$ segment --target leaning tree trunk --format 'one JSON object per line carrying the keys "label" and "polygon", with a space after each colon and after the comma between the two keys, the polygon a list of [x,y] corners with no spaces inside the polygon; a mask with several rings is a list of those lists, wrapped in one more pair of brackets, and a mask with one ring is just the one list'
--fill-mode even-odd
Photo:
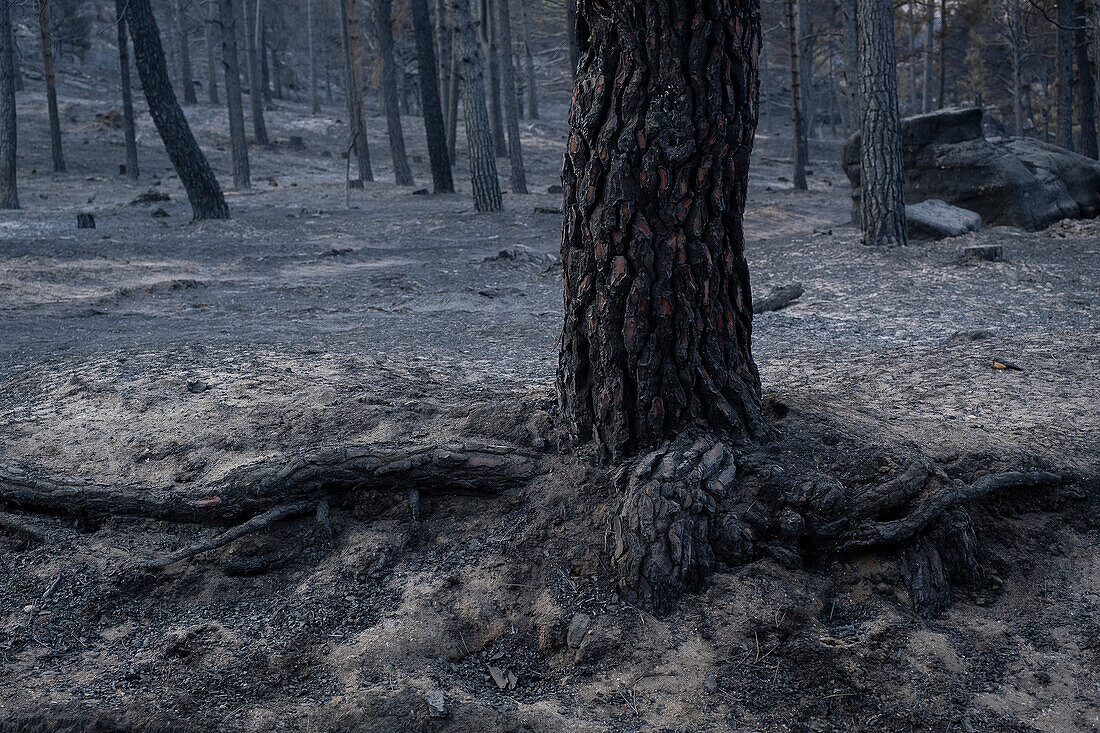
{"label": "leaning tree trunk", "polygon": [[857,6],[859,19],[858,46],[860,69],[861,192],[860,217],[864,244],[895,246],[908,244],[904,205],[904,177],[897,86],[896,55],[892,0],[858,0]]}
{"label": "leaning tree trunk", "polygon": [[1096,115],[1095,107],[1096,97],[1087,33],[1088,14],[1083,0],[1078,0],[1076,21],[1074,33],[1077,68],[1080,94],[1079,115],[1082,145],[1080,152],[1085,156],[1096,159],[1100,156],[1098,149]]}
{"label": "leaning tree trunk", "polygon": [[145,94],[150,112],[171,161],[189,197],[195,219],[223,219],[229,217],[229,211],[221,190],[210,166],[195,139],[172,88],[158,29],[148,0],[124,0],[125,15],[133,43],[135,61]]}
{"label": "leaning tree trunk", "polygon": [[215,45],[217,42],[214,37],[217,30],[218,9],[211,2],[206,9],[198,8],[203,17],[204,23],[204,43],[206,51],[207,61],[208,101],[211,105],[220,105],[217,82],[217,66]]}
{"label": "leaning tree trunk", "polygon": [[435,56],[428,0],[411,0],[412,17],[418,56],[419,82],[422,109],[435,193],[454,193],[451,164],[447,149],[445,126],[436,71],[438,67]]}
{"label": "leaning tree trunk", "polygon": [[122,94],[123,120],[123,126],[126,155],[126,169],[131,182],[137,183],[139,179],[139,169],[137,151],[134,108],[133,110],[128,30],[124,12],[126,0],[115,0],[118,51],[119,49],[120,78]]}
{"label": "leaning tree trunk", "polygon": [[239,190],[250,190],[250,168],[245,129],[237,40],[237,12],[235,0],[219,0],[220,6],[223,59],[227,104],[233,163],[234,187]]}
{"label": "leaning tree trunk", "polygon": [[412,186],[414,182],[404,145],[396,75],[396,70],[392,24],[392,0],[376,0],[375,11],[375,28],[381,66],[381,90],[396,184],[403,186]]}
{"label": "leaning tree trunk", "polygon": [[345,82],[350,134],[349,154],[353,148],[357,159],[358,178],[359,182],[373,181],[365,123],[363,104],[363,89],[360,75],[361,65],[361,56],[357,14],[354,0],[339,0],[341,11],[341,22],[345,67]]}
{"label": "leaning tree trunk", "polygon": [[314,0],[307,0],[308,67],[311,113],[317,115],[321,110],[318,91],[317,64],[315,45]]}
{"label": "leaning tree trunk", "polygon": [[505,114],[511,172],[511,187],[514,194],[528,194],[519,131],[518,99],[512,53],[511,23],[509,6],[510,0],[497,0],[499,12],[498,16],[502,53],[503,87]]}
{"label": "leaning tree trunk", "polygon": [[790,55],[790,71],[791,85],[793,181],[794,188],[798,190],[807,190],[806,171],[808,152],[806,125],[803,106],[805,97],[801,87],[802,81],[801,77],[803,65],[801,60],[802,52],[802,22],[805,16],[802,7],[803,0],[787,0],[786,8],[787,15],[788,40]]}
{"label": "leaning tree trunk", "polygon": [[61,131],[58,106],[52,43],[49,25],[48,5],[46,0],[38,0],[37,7],[42,47],[50,132],[50,145],[54,172],[65,173],[66,167],[62,148]]}
{"label": "leaning tree trunk", "polygon": [[261,74],[258,53],[258,40],[251,20],[256,17],[256,13],[251,12],[249,8],[256,8],[260,0],[243,0],[242,7],[247,71],[254,138],[257,145],[267,145],[269,141],[266,128],[264,113],[264,105]]}
{"label": "leaning tree trunk", "polygon": [[760,394],[758,374],[751,355],[752,310],[742,226],[749,160],[758,113],[759,13],[755,0],[717,3],[656,0],[647,3],[582,1],[578,4],[582,54],[570,116],[571,131],[563,170],[565,313],[558,373],[558,392],[563,415],[577,440],[594,439],[602,454],[612,459],[639,452],[688,427],[705,426],[736,436],[752,435],[759,428]]}
{"label": "leaning tree trunk", "polygon": [[1056,144],[1070,150],[1074,150],[1073,131],[1073,32],[1074,16],[1073,0],[1057,0],[1057,14],[1059,25],[1056,31],[1057,40],[1056,55],[1056,67],[1058,89],[1057,106]]}
{"label": "leaning tree trunk", "polygon": [[498,211],[502,209],[502,199],[485,96],[484,73],[479,53],[477,37],[469,0],[449,0],[454,32],[456,60],[456,72],[461,77],[465,125],[467,138],[474,203],[477,211]]}
{"label": "leaning tree trunk", "polygon": [[16,166],[17,134],[15,89],[16,76],[14,42],[10,2],[0,2],[0,209],[20,209],[17,191]]}
{"label": "leaning tree trunk", "polygon": [[181,79],[185,104],[193,104],[197,103],[192,74],[189,38],[186,15],[184,5],[184,0],[176,0],[176,16],[180,47]]}

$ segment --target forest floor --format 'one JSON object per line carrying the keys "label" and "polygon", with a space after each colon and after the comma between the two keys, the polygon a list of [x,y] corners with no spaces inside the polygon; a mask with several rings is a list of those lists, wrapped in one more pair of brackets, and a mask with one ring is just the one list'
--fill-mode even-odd
{"label": "forest floor", "polygon": [[[301,105],[279,103],[267,122],[276,144],[252,151],[253,191],[228,194],[233,220],[191,224],[189,206],[148,121],[141,125],[142,184],[117,176],[122,131],[97,117],[113,109],[91,83],[73,77],[61,87],[69,174],[51,175],[38,89],[19,95],[22,210],[0,218],[0,463],[127,484],[197,485],[246,462],[313,446],[476,437],[546,450],[551,473],[497,496],[426,495],[418,523],[401,495],[333,507],[334,546],[317,541],[311,518],[297,519],[170,569],[142,585],[117,584],[111,572],[212,534],[211,528],[119,517],[96,521],[19,514],[50,540],[29,548],[0,529],[0,730],[501,730],[555,731],[1100,730],[1100,523],[1096,493],[988,498],[972,509],[994,579],[928,621],[913,614],[893,556],[849,557],[794,571],[767,559],[717,574],[708,588],[660,619],[618,600],[606,563],[607,492],[578,497],[578,487],[599,485],[602,468],[554,451],[547,429],[561,313],[557,182],[566,129],[562,104],[523,128],[531,196],[506,195],[504,213],[476,214],[467,193],[433,197],[393,185],[382,118],[369,119],[377,182],[344,196],[344,127],[332,110],[312,118]],[[755,354],[779,432],[815,429],[837,444],[899,457],[877,467],[885,476],[900,469],[908,445],[970,472],[1033,461],[1096,477],[1100,447],[1100,344],[1094,305],[1100,289],[1100,222],[1064,222],[1038,234],[1000,229],[883,252],[863,248],[849,221],[849,190],[839,167],[839,142],[814,143],[810,192],[791,191],[786,138],[759,136],[745,221],[754,292],[799,281],[806,293],[788,308],[756,317]],[[188,112],[217,171],[230,170],[223,110],[200,106]],[[429,185],[422,126],[407,116],[406,135],[418,184]],[[1003,244],[1004,262],[966,263],[959,252],[975,242]],[[788,455],[792,470],[837,456]],[[446,715],[434,718],[428,695],[442,691]],[[96,230],[74,228],[80,210],[95,214]],[[147,190],[164,192],[169,201],[130,203]],[[994,359],[1011,361],[1021,370],[995,370]]]}

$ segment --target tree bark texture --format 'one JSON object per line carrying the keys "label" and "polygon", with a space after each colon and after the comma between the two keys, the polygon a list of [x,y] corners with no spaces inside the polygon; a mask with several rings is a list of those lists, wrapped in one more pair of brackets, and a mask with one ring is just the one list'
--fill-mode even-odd
{"label": "tree bark texture", "polygon": [[446,108],[448,153],[452,163],[456,161],[458,120],[458,110],[461,94],[461,72],[459,68],[458,44],[453,32],[455,25],[452,21],[451,26],[451,57],[450,62],[448,103]]}
{"label": "tree bark texture", "polygon": [[392,23],[392,0],[375,0],[375,28],[381,66],[381,90],[396,184],[410,187],[414,182],[405,149],[398,96],[397,79]]}
{"label": "tree bark texture", "polygon": [[510,10],[509,6],[510,0],[496,0],[498,11],[497,18],[502,51],[501,58],[505,115],[511,173],[511,189],[514,194],[528,194],[519,129],[518,99],[513,61]]}
{"label": "tree bark texture", "polygon": [[501,90],[498,33],[495,6],[497,0],[478,0],[480,9],[480,21],[479,26],[486,64],[486,88],[489,104],[488,109],[490,118],[495,156],[504,157],[508,152],[501,101]]}
{"label": "tree bark texture", "polygon": [[158,29],[148,0],[124,0],[125,14],[133,44],[135,61],[152,117],[175,169],[187,192],[195,219],[223,219],[229,217],[229,210],[217,181],[211,168],[195,139],[172,88]]}
{"label": "tree bark texture", "polygon": [[804,100],[801,75],[803,68],[802,58],[801,23],[804,17],[802,6],[804,0],[787,0],[786,5],[790,66],[792,123],[793,186],[797,190],[807,190],[806,171],[808,148],[806,133],[806,125],[803,106]]}
{"label": "tree bark texture", "polygon": [[208,102],[212,105],[220,105],[217,81],[217,56],[215,47],[218,42],[214,36],[218,31],[217,22],[219,9],[212,3],[208,3],[205,9],[198,5],[198,0],[194,0],[204,22],[204,42],[207,59],[207,74]]}
{"label": "tree bark texture", "polygon": [[1089,45],[1087,31],[1088,15],[1084,0],[1078,0],[1074,34],[1079,94],[1079,121],[1081,129],[1081,143],[1080,153],[1096,160],[1100,155],[1098,149],[1096,116],[1096,91],[1094,85],[1093,69],[1089,54]]}
{"label": "tree bark texture", "polygon": [[571,77],[575,80],[580,59],[580,50],[577,40],[577,10],[578,0],[564,0],[565,10],[565,32],[568,51],[570,70]]}
{"label": "tree bark texture", "polygon": [[435,16],[435,22],[434,27],[436,40],[438,71],[437,77],[441,100],[441,106],[445,114],[449,108],[451,88],[450,82],[452,57],[451,42],[451,25],[448,20],[446,6],[446,0],[435,0],[434,8]]}
{"label": "tree bark texture", "polygon": [[15,92],[16,82],[15,51],[10,2],[0,2],[0,209],[20,209],[17,188],[16,170],[17,166],[17,132]]}
{"label": "tree bark texture", "polygon": [[254,10],[258,10],[259,0],[243,0],[241,6],[247,63],[247,71],[251,112],[254,138],[257,145],[267,145],[269,141],[265,124],[262,82],[258,51],[258,41],[253,24],[257,16]]}
{"label": "tree bark texture", "polygon": [[251,188],[250,179],[250,168],[245,130],[237,40],[237,12],[235,0],[219,0],[220,6],[224,74],[233,163],[234,187],[239,190],[247,190]]}
{"label": "tree bark texture", "polygon": [[139,179],[139,168],[136,139],[135,121],[132,97],[128,28],[124,13],[126,0],[115,0],[118,52],[119,50],[120,77],[122,97],[123,117],[123,127],[125,144],[127,173],[131,181],[136,183]]}
{"label": "tree bark texture", "polygon": [[527,102],[528,106],[528,117],[535,120],[539,119],[538,97],[533,55],[531,48],[529,20],[525,0],[519,0],[521,14],[525,60]]}
{"label": "tree bark texture", "polygon": [[428,0],[411,0],[412,16],[418,55],[419,83],[427,143],[435,193],[454,193],[451,164],[447,149],[446,132],[436,71],[438,67],[435,55]]}
{"label": "tree bark texture", "polygon": [[53,170],[58,173],[65,173],[66,167],[62,147],[61,130],[58,106],[52,42],[50,31],[48,5],[47,0],[38,0],[37,9],[41,39],[44,69],[44,74],[46,85],[51,151]]}
{"label": "tree bark texture", "polygon": [[371,169],[363,105],[363,89],[360,75],[362,62],[357,14],[354,0],[339,0],[341,9],[342,33],[345,61],[345,81],[350,133],[350,147],[356,152],[358,175],[360,181],[374,181]]}
{"label": "tree bark texture", "polygon": [[450,0],[450,8],[455,30],[454,34],[457,72],[461,78],[465,125],[474,201],[476,211],[498,211],[502,209],[502,197],[494,153],[493,141],[485,97],[484,73],[479,52],[475,23],[471,12],[469,0]]}
{"label": "tree bark texture", "polygon": [[742,228],[748,168],[758,114],[759,5],[755,0],[648,0],[644,2],[583,0],[578,5],[581,57],[570,116],[571,129],[563,171],[565,313],[557,382],[561,411],[576,440],[594,440],[603,456],[613,460],[645,449],[682,430],[703,425],[742,439],[760,430],[760,385],[751,353],[752,306]]}
{"label": "tree bark texture", "polygon": [[861,189],[860,219],[864,244],[894,246],[907,245],[907,234],[903,197],[904,183],[896,66],[897,62],[893,17],[894,7],[891,0],[858,0],[860,73]]}
{"label": "tree bark texture", "polygon": [[175,6],[180,48],[181,80],[185,104],[196,104],[197,100],[194,87],[191,63],[189,37],[187,19],[184,4],[185,0],[176,0]]}
{"label": "tree bark texture", "polygon": [[1070,150],[1074,150],[1073,129],[1073,33],[1074,17],[1073,0],[1057,0],[1057,16],[1060,26],[1056,30],[1057,41],[1055,66],[1058,86],[1056,107],[1057,113],[1056,144]]}

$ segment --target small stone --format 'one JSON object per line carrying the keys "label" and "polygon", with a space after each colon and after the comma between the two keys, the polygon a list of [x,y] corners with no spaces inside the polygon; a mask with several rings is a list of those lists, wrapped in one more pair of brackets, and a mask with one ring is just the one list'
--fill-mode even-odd
{"label": "small stone", "polygon": [[582,645],[588,633],[591,622],[590,617],[585,614],[576,614],[571,621],[567,633],[567,644],[570,648],[577,649]]}
{"label": "small stone", "polygon": [[170,217],[170,214],[164,209],[159,207],[150,214],[154,218],[165,218]]}
{"label": "small stone", "polygon": [[710,671],[705,675],[704,682],[704,689],[709,693],[713,694],[718,692],[719,686],[716,672]]}
{"label": "small stone", "polygon": [[448,714],[444,693],[440,689],[435,689],[428,693],[426,698],[429,711],[429,716],[433,718],[445,718]]}
{"label": "small stone", "polygon": [[202,393],[212,388],[210,384],[200,380],[188,382],[186,386],[189,392],[197,394]]}
{"label": "small stone", "polygon": [[962,255],[965,260],[974,261],[979,261],[998,262],[1003,261],[1003,246],[999,245],[983,245],[964,248]]}

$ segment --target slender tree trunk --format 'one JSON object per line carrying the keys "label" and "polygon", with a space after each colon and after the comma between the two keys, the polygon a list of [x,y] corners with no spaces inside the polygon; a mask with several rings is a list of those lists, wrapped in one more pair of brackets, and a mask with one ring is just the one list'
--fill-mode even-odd
{"label": "slender tree trunk", "polygon": [[318,93],[317,64],[315,41],[314,0],[307,0],[307,22],[308,44],[308,58],[311,112],[315,115],[320,113],[321,107]]}
{"label": "slender tree trunk", "polygon": [[243,25],[247,63],[247,72],[254,139],[257,145],[267,145],[269,141],[265,121],[261,72],[258,53],[258,41],[254,19],[259,17],[258,10],[259,0],[245,0],[242,4]]}
{"label": "slender tree trunk", "polygon": [[493,147],[492,134],[485,99],[484,72],[482,67],[474,21],[468,0],[449,0],[454,32],[455,50],[457,61],[457,71],[461,78],[465,125],[467,138],[474,202],[476,211],[498,211],[502,209],[502,198]]}
{"label": "slender tree trunk", "polygon": [[256,0],[256,28],[257,50],[260,61],[260,71],[261,85],[265,107],[270,105],[272,101],[272,80],[271,67],[268,61],[268,54],[269,48],[267,30],[264,20],[265,17],[262,0]]}
{"label": "slender tree trunk", "polygon": [[130,181],[136,183],[139,179],[139,168],[137,151],[134,108],[133,110],[128,29],[124,11],[127,0],[115,0],[116,18],[123,114],[123,125],[126,155],[126,168]]}
{"label": "slender tree trunk", "polygon": [[233,164],[234,187],[239,190],[250,189],[250,168],[246,138],[240,75],[240,69],[237,39],[237,17],[236,0],[220,0],[222,53]]}
{"label": "slender tree trunk", "polygon": [[1074,17],[1073,0],[1057,0],[1057,15],[1060,27],[1056,29],[1057,43],[1056,65],[1058,90],[1057,108],[1056,144],[1070,150],[1074,150],[1073,129],[1073,34]]}
{"label": "slender tree trunk", "polygon": [[935,1],[927,3],[927,17],[925,26],[923,83],[922,112],[927,113],[932,112],[933,66],[934,29],[935,21]]}
{"label": "slender tree trunk", "polygon": [[447,150],[445,127],[436,72],[438,67],[435,56],[428,0],[410,0],[418,60],[420,95],[434,188],[435,193],[454,193],[454,188],[451,165]]}
{"label": "slender tree trunk", "polygon": [[1014,135],[1018,137],[1023,136],[1022,85],[1022,46],[1024,41],[1021,0],[1009,0],[1009,27],[1012,76],[1013,124]]}
{"label": "slender tree trunk", "polygon": [[[805,138],[807,142],[815,127],[816,118],[814,90],[815,86],[814,69],[815,38],[812,33],[807,4],[809,0],[798,0],[797,10],[799,14],[797,22],[799,37],[800,88],[802,97],[802,112]],[[807,160],[808,158],[808,141],[807,143]]]}
{"label": "slender tree trunk", "polygon": [[362,62],[361,58],[359,30],[355,0],[339,0],[341,9],[342,33],[345,54],[346,88],[351,145],[356,154],[359,181],[373,181],[369,155],[369,148],[366,133],[363,103],[363,88],[360,75]]}
{"label": "slender tree trunk", "polygon": [[435,22],[434,26],[436,42],[436,46],[438,50],[437,62],[439,71],[438,75],[441,100],[441,107],[446,113],[450,105],[450,82],[452,57],[450,31],[451,26],[447,19],[446,0],[434,0]]}
{"label": "slender tree trunk", "polygon": [[195,0],[196,6],[203,17],[204,23],[204,42],[207,59],[208,102],[212,105],[220,105],[217,81],[217,57],[215,46],[218,42],[214,34],[218,32],[217,25],[218,11],[213,2],[208,2],[205,10],[197,4],[199,0]]}
{"label": "slender tree trunk", "polygon": [[770,74],[769,51],[770,47],[766,33],[761,33],[760,40],[760,51],[758,64],[760,80],[760,95],[759,103],[763,116],[763,128],[769,133],[774,132],[774,87],[771,82]]}
{"label": "slender tree trunk", "polygon": [[41,38],[46,88],[50,135],[50,144],[53,166],[53,170],[58,173],[65,173],[66,167],[62,147],[61,132],[52,46],[49,23],[49,16],[47,0],[38,0],[37,8]]}
{"label": "slender tree trunk", "polygon": [[497,0],[498,14],[497,18],[502,51],[503,90],[508,142],[508,148],[511,170],[511,188],[513,194],[528,194],[519,129],[518,99],[512,53],[511,23],[509,6],[510,0]]}
{"label": "slender tree trunk", "polygon": [[184,4],[185,0],[176,0],[175,4],[177,27],[179,38],[181,74],[181,82],[183,89],[184,104],[193,104],[197,103],[192,74],[188,27]]}
{"label": "slender tree trunk", "polygon": [[615,460],[658,444],[678,432],[704,426],[742,438],[760,430],[760,383],[751,353],[752,304],[741,224],[758,101],[757,55],[760,33],[758,6],[754,1],[662,0],[581,0],[579,5],[581,61],[570,116],[571,131],[563,170],[565,311],[557,384],[562,414],[576,439],[593,439],[605,457]]}
{"label": "slender tree trunk", "polygon": [[16,79],[14,36],[11,15],[12,3],[0,1],[0,209],[20,209],[17,188],[17,133],[15,89]]}
{"label": "slender tree trunk", "polygon": [[525,54],[525,69],[527,82],[526,87],[527,95],[528,113],[529,119],[539,120],[539,114],[536,75],[531,47],[529,21],[525,0],[518,0],[521,11],[524,50]]}
{"label": "slender tree trunk", "polygon": [[[453,164],[456,160],[457,146],[457,132],[458,110],[461,93],[461,82],[458,53],[458,43],[452,31],[451,59],[450,68],[450,87],[447,111],[447,136],[449,157]],[[457,27],[457,24],[452,21],[451,28]]]}
{"label": "slender tree trunk", "polygon": [[565,29],[566,41],[568,48],[569,62],[571,78],[575,80],[580,57],[580,50],[577,41],[577,6],[578,0],[563,0],[565,7]]}
{"label": "slender tree trunk", "polygon": [[897,78],[897,58],[895,42],[892,0],[858,0],[861,116],[861,196],[860,215],[864,244],[875,246],[898,246],[908,244],[904,204],[904,185]]}
{"label": "slender tree trunk", "polygon": [[188,194],[195,219],[223,219],[229,217],[229,210],[213,172],[195,139],[172,88],[158,29],[148,0],[124,0],[125,15],[133,43],[135,61],[152,117],[175,169]]}
{"label": "slender tree trunk", "polygon": [[946,67],[947,25],[948,16],[947,11],[947,0],[940,0],[940,24],[939,63],[939,76],[937,108],[942,109],[947,106]]}
{"label": "slender tree trunk", "polygon": [[375,0],[375,27],[381,65],[381,87],[383,106],[387,121],[388,136],[396,181],[397,185],[409,186],[414,184],[404,145],[396,76],[396,69],[392,23],[392,0]]}
{"label": "slender tree trunk", "polygon": [[1087,33],[1088,14],[1084,0],[1078,0],[1074,36],[1080,94],[1079,115],[1082,142],[1081,153],[1096,160],[1100,155],[1098,149],[1096,117],[1096,91],[1094,85],[1093,67],[1089,55],[1089,45]]}
{"label": "slender tree trunk", "polygon": [[490,119],[493,138],[495,155],[499,157],[508,153],[501,99],[501,92],[498,35],[495,8],[496,0],[479,0],[481,39],[486,60],[487,80],[487,89]]}
{"label": "slender tree trunk", "polygon": [[797,25],[802,16],[801,4],[805,0],[787,0],[787,23],[790,60],[793,154],[793,183],[795,190],[808,190],[805,172],[808,154],[805,122],[802,109],[803,97],[801,86],[801,28]]}

